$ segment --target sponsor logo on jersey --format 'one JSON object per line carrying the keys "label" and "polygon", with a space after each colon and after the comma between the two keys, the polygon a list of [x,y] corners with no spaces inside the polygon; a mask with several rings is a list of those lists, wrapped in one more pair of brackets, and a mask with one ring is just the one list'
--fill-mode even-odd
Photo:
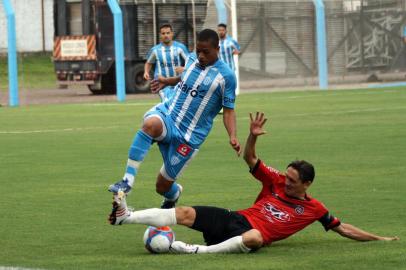
{"label": "sponsor logo on jersey", "polygon": [[192,148],[185,144],[182,144],[178,146],[177,151],[179,154],[185,157],[186,156],[191,152]]}
{"label": "sponsor logo on jersey", "polygon": [[201,85],[197,85],[196,88],[191,87],[187,85],[184,81],[181,81],[181,82],[178,88],[183,92],[187,94],[189,94],[194,98],[198,96],[201,98],[204,98],[205,92],[205,90],[200,88]]}
{"label": "sponsor logo on jersey", "polygon": [[224,102],[227,103],[235,103],[235,98],[224,97]]}
{"label": "sponsor logo on jersey", "polygon": [[289,213],[283,211],[277,208],[273,205],[270,203],[268,202],[264,204],[263,207],[262,211],[261,211],[270,222],[278,221],[282,222],[286,222],[290,221],[290,217]]}

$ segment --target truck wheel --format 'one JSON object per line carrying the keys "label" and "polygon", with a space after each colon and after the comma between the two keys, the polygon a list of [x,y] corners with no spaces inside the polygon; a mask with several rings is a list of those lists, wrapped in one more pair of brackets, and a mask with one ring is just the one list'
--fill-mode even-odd
{"label": "truck wheel", "polygon": [[114,68],[110,68],[109,72],[105,74],[100,75],[99,79],[92,85],[88,85],[88,89],[94,94],[96,95],[107,94],[114,94],[116,93],[116,89],[115,70]]}
{"label": "truck wheel", "polygon": [[143,78],[144,70],[144,64],[142,63],[136,63],[136,64],[129,66],[127,66],[126,73],[126,92],[129,93],[145,93],[150,91],[150,83]]}

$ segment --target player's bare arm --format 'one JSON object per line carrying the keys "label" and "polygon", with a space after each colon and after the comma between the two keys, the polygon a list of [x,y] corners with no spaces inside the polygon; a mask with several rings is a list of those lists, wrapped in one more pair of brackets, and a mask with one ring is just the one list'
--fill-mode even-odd
{"label": "player's bare arm", "polygon": [[238,156],[241,154],[241,147],[236,135],[236,121],[235,110],[224,107],[223,110],[223,122],[229,136],[230,141],[229,139],[230,144],[235,151],[236,151]]}
{"label": "player's bare arm", "polygon": [[174,77],[170,77],[166,78],[162,76],[158,76],[158,78],[151,81],[151,91],[152,93],[156,93],[160,90],[166,86],[170,85],[172,86],[177,84],[180,80],[180,76]]}
{"label": "player's bare arm", "polygon": [[175,70],[177,74],[181,74],[184,70],[184,67],[182,66],[179,66],[175,67]]}
{"label": "player's bare arm", "polygon": [[147,62],[146,62],[144,66],[144,76],[143,76],[145,80],[150,80],[150,73],[152,66],[152,64]]}
{"label": "player's bare arm", "polygon": [[267,120],[264,116],[264,113],[260,112],[256,112],[255,118],[254,119],[251,112],[250,115],[250,132],[248,137],[247,140],[244,151],[244,159],[250,168],[253,168],[257,162],[258,161],[258,157],[256,156],[255,147],[256,141],[258,136],[265,134],[266,132],[263,128],[263,127]]}
{"label": "player's bare arm", "polygon": [[356,227],[350,224],[342,223],[340,225],[332,229],[334,231],[344,237],[358,241],[375,241],[379,240],[384,241],[392,241],[399,240],[399,237],[395,236],[396,237],[386,237],[380,236],[367,232]]}

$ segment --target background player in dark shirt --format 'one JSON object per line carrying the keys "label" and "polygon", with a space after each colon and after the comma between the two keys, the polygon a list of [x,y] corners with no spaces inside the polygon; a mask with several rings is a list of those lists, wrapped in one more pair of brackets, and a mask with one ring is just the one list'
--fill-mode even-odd
{"label": "background player in dark shirt", "polygon": [[323,204],[306,193],[313,181],[315,174],[313,166],[308,162],[301,160],[294,161],[289,164],[285,173],[281,173],[271,167],[267,167],[256,155],[255,146],[258,136],[265,134],[263,127],[266,121],[264,114],[257,112],[255,118],[251,115],[250,131],[245,148],[244,158],[253,176],[261,182],[262,189],[253,205],[249,208],[235,212],[225,209],[205,206],[183,207],[178,207],[171,209],[149,209],[138,211],[129,211],[125,202],[125,196],[122,197],[121,208],[110,216],[110,224],[116,225],[136,223],[157,226],[166,226],[180,224],[202,232],[207,246],[201,245],[192,245],[179,241],[172,242],[171,251],[178,253],[217,253],[248,252],[288,237],[301,230],[315,221],[320,221],[326,231],[331,230],[345,237],[359,241],[383,240],[387,241],[398,240],[398,237],[383,237],[362,230],[352,225],[340,222],[338,218],[332,216]]}

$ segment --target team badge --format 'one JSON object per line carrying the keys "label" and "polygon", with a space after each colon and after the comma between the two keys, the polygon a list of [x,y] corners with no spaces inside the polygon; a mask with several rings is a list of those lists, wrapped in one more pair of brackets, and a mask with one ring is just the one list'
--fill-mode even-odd
{"label": "team badge", "polygon": [[172,166],[174,166],[180,163],[180,159],[176,156],[173,156],[170,161]]}
{"label": "team badge", "polygon": [[304,207],[300,205],[297,205],[295,209],[295,212],[300,215],[302,215],[304,212]]}
{"label": "team badge", "polygon": [[212,82],[212,79],[210,77],[206,77],[203,82],[203,84],[207,86],[208,85]]}
{"label": "team badge", "polygon": [[192,148],[185,144],[182,144],[178,146],[177,151],[180,155],[184,156],[184,157],[188,155],[192,149]]}

